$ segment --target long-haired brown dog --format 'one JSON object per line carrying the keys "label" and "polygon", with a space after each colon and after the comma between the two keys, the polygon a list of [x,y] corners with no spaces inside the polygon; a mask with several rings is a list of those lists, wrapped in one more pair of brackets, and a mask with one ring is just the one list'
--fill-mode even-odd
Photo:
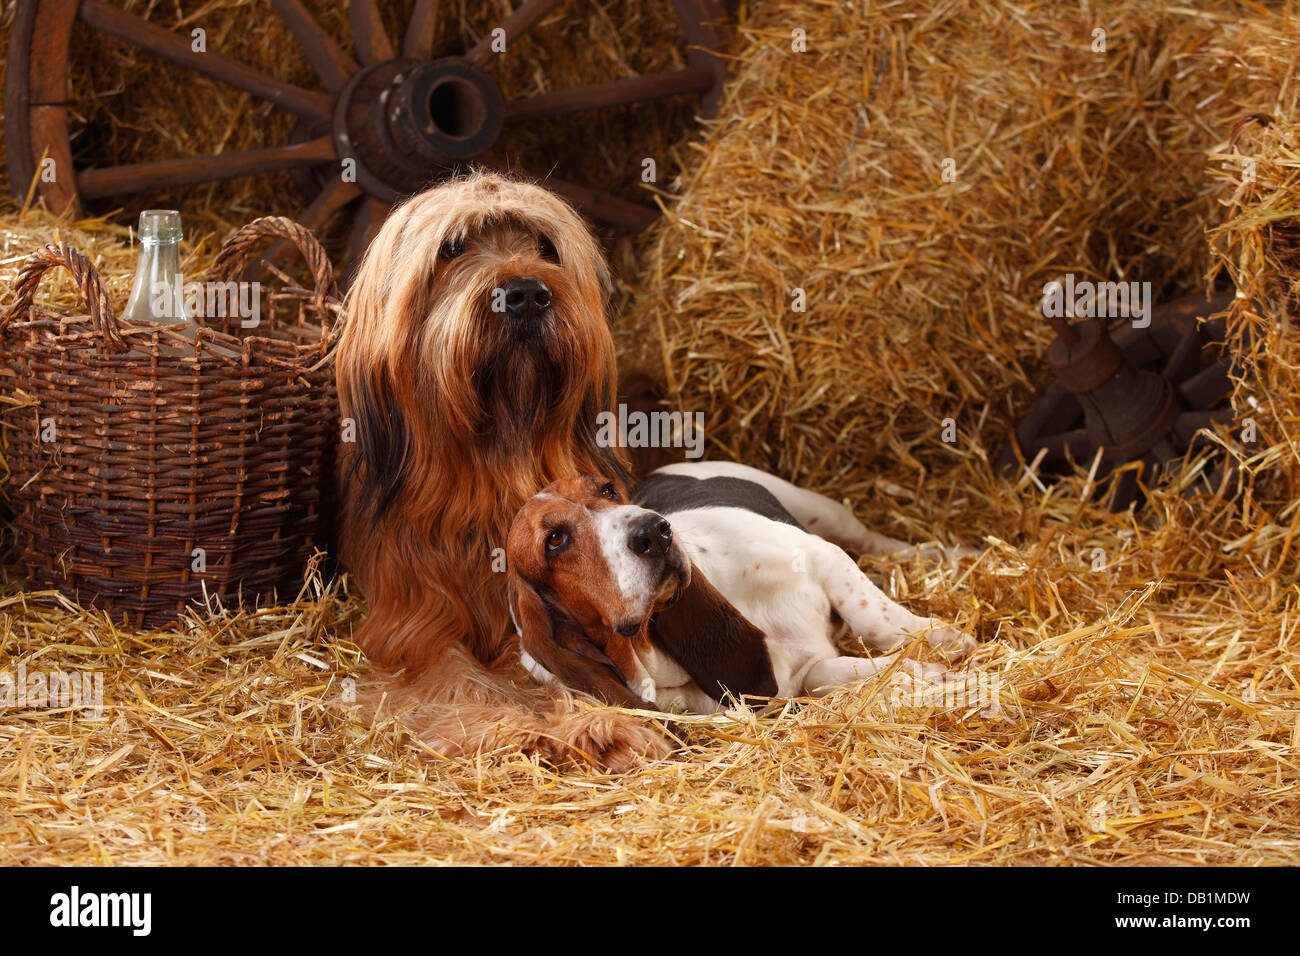
{"label": "long-haired brown dog", "polygon": [[627,474],[616,450],[597,443],[597,415],[614,408],[616,388],[615,348],[604,312],[608,279],[601,251],[580,218],[566,203],[542,188],[489,173],[474,173],[422,193],[394,210],[370,246],[353,283],[336,367],[342,415],[355,424],[355,443],[344,443],[342,558],[370,604],[356,639],[374,663],[403,671],[404,680],[384,689],[421,722],[421,735],[442,751],[465,753],[508,742],[557,760],[583,754],[614,767],[626,766],[636,753],[666,753],[666,740],[656,728],[615,712],[580,705],[562,689],[536,686],[521,668],[507,601],[504,550],[513,514],[539,489],[560,478],[582,473]]}

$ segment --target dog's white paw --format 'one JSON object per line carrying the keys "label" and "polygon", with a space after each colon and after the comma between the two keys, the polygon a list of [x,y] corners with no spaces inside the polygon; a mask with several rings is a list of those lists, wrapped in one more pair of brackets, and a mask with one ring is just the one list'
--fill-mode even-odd
{"label": "dog's white paw", "polygon": [[947,546],[936,543],[928,543],[917,546],[914,550],[922,559],[937,563],[956,564],[961,558],[972,557],[978,557],[983,551],[963,546]]}
{"label": "dog's white paw", "polygon": [[977,640],[971,635],[954,626],[935,622],[936,626],[927,634],[927,640],[930,645],[954,657],[963,657],[971,653],[978,645]]}
{"label": "dog's white paw", "polygon": [[916,661],[909,659],[900,663],[900,669],[916,678],[927,681],[943,681],[949,673],[943,664]]}

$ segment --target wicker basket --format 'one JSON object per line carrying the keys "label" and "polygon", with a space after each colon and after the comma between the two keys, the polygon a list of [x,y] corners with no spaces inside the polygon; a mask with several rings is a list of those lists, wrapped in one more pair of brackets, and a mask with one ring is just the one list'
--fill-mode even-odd
{"label": "wicker basket", "polygon": [[[161,326],[128,326],[115,318],[98,274],[84,255],[64,245],[48,244],[28,256],[15,281],[16,300],[0,318],[0,395],[19,553],[32,589],[55,588],[79,602],[105,608],[135,627],[165,626],[188,608],[218,598],[225,605],[296,595],[307,559],[328,542],[338,409],[331,365],[342,314],[329,260],[308,230],[289,220],[269,216],[247,225],[225,244],[206,279],[225,283],[237,277],[254,245],[268,237],[297,244],[314,274],[314,290],[299,289],[282,274],[263,292],[261,323],[243,335],[239,317],[202,319],[195,338]],[[43,273],[56,265],[68,269],[82,292],[88,314],[63,316],[32,304]]]}

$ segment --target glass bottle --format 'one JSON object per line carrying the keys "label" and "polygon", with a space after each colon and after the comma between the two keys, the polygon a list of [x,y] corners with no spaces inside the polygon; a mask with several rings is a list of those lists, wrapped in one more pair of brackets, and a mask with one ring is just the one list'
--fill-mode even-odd
{"label": "glass bottle", "polygon": [[134,282],[122,316],[126,322],[138,325],[156,324],[173,325],[183,322],[190,323],[183,333],[193,335],[192,317],[185,312],[180,265],[180,247],[182,229],[180,212],[173,210],[145,210],[140,213],[138,228],[140,250]]}

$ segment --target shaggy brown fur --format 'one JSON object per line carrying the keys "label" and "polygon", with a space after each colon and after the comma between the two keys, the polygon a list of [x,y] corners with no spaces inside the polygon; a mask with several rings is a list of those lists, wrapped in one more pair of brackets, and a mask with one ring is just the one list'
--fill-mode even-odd
{"label": "shaggy brown fur", "polygon": [[[581,753],[617,767],[636,753],[665,753],[666,742],[657,729],[614,712],[591,711],[560,688],[537,688],[521,669],[506,598],[503,552],[513,514],[534,493],[556,479],[582,473],[627,474],[616,450],[597,445],[597,414],[615,407],[616,356],[604,309],[608,280],[599,247],[577,214],[564,202],[538,186],[477,172],[431,189],[395,209],[371,245],[353,283],[337,366],[342,415],[355,423],[356,442],[344,445],[342,556],[370,603],[357,639],[372,661],[407,675],[385,689],[424,724],[424,736],[444,751],[470,752],[508,740],[556,759]],[[553,298],[541,321],[521,325],[500,311],[500,288],[521,276],[540,279]]]}

